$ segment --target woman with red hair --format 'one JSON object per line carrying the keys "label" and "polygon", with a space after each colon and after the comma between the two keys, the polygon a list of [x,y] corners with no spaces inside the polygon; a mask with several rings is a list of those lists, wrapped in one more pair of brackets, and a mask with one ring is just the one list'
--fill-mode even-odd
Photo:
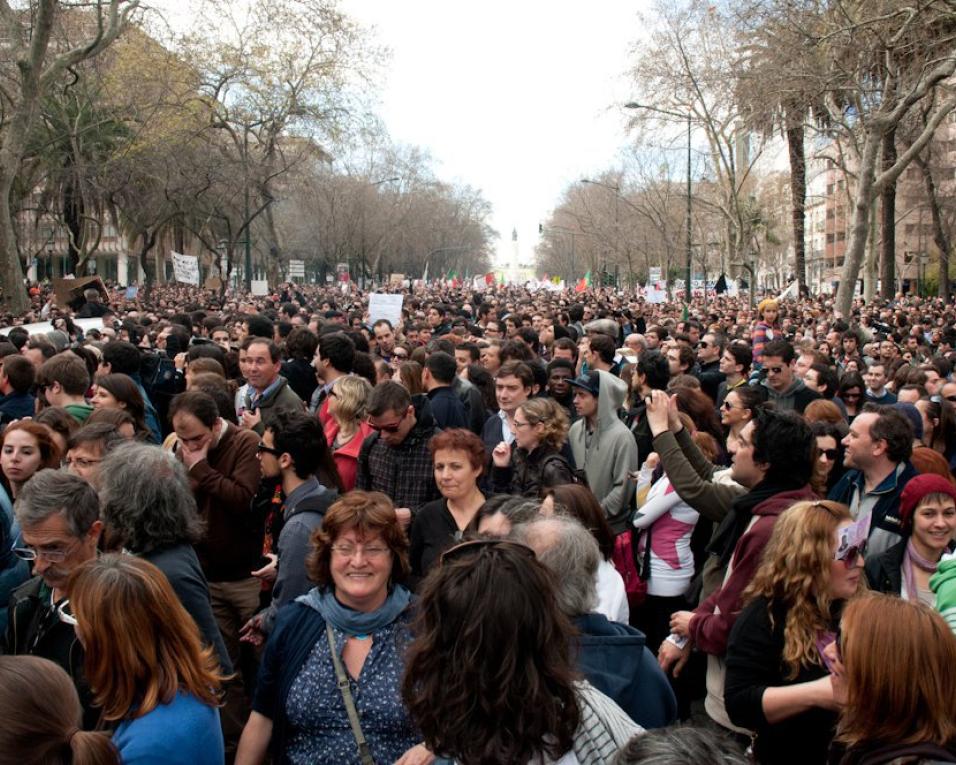
{"label": "woman with red hair", "polygon": [[413,580],[424,577],[443,551],[461,540],[466,531],[474,527],[477,514],[486,499],[477,483],[484,470],[485,450],[481,439],[469,430],[459,428],[441,431],[428,442],[433,461],[434,479],[443,498],[424,504],[416,515],[411,528],[409,557]]}

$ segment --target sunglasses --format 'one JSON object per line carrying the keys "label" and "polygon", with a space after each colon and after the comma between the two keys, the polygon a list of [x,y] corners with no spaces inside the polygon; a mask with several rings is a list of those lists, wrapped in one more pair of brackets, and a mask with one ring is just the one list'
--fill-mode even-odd
{"label": "sunglasses", "polygon": [[519,550],[524,554],[531,558],[535,557],[534,551],[526,545],[516,542],[503,539],[487,537],[470,540],[454,546],[442,553],[439,558],[439,566],[458,556],[463,552],[469,549],[473,549],[496,546],[503,547],[508,547]]}
{"label": "sunglasses", "polygon": [[834,559],[842,562],[847,570],[858,567],[858,557],[866,555],[867,543],[864,542],[858,545],[854,545],[847,548],[843,551],[835,554]]}
{"label": "sunglasses", "polygon": [[839,453],[837,448],[833,448],[831,449],[826,449],[820,450],[820,454],[825,457],[829,461],[835,461]]}
{"label": "sunglasses", "polygon": [[371,421],[370,417],[367,424],[374,430],[378,432],[389,433],[397,433],[401,427],[402,422],[406,419],[407,415],[407,411],[396,423],[385,425],[377,425]]}
{"label": "sunglasses", "polygon": [[862,396],[861,395],[860,393],[850,393],[848,392],[843,394],[842,398],[847,399],[858,399]]}
{"label": "sunglasses", "polygon": [[257,452],[261,454],[262,453],[267,453],[272,455],[278,458],[283,452],[275,448],[267,446],[261,443],[257,447]]}

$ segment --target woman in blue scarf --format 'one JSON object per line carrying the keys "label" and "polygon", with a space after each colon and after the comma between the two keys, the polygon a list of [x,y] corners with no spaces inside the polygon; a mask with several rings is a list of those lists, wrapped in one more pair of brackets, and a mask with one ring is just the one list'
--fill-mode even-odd
{"label": "woman in blue scarf", "polygon": [[[353,491],[331,506],[313,537],[314,550],[307,562],[309,573],[318,586],[281,610],[264,652],[250,720],[246,724],[236,757],[236,765],[259,765],[269,749],[276,765],[401,762],[405,765],[419,765],[432,759],[410,721],[400,695],[404,650],[408,641],[411,595],[399,582],[408,574],[408,542],[389,499],[381,493]],[[348,680],[340,687],[338,676]]]}

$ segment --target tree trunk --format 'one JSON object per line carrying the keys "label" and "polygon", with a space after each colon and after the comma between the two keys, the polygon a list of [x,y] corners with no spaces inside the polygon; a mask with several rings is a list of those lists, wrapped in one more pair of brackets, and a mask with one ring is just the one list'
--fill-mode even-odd
{"label": "tree trunk", "polygon": [[806,190],[806,168],[804,144],[805,132],[803,121],[798,124],[790,127],[786,131],[791,176],[790,183],[792,206],[792,222],[794,253],[794,270],[801,292],[806,286],[805,210]]}
{"label": "tree trunk", "polygon": [[[895,293],[895,258],[896,210],[895,206],[896,196],[896,180],[886,184],[881,195],[881,234],[882,238],[880,272],[881,285],[880,294],[883,299],[892,299]],[[895,137],[896,133],[895,129],[891,129],[884,135],[882,143],[882,170],[887,171],[895,164],[897,157]]]}
{"label": "tree trunk", "polygon": [[16,242],[16,235],[10,203],[12,187],[26,149],[29,133],[38,115],[40,92],[40,69],[48,48],[56,7],[55,0],[43,0],[36,6],[29,53],[23,51],[16,62],[20,77],[20,104],[11,110],[0,143],[0,285],[3,289],[2,299],[4,310],[18,315],[27,311],[30,304],[23,278],[24,274]]}
{"label": "tree trunk", "polygon": [[914,161],[921,170],[929,202],[932,220],[934,242],[939,252],[938,297],[947,298],[949,293],[949,252],[950,244],[948,235],[944,227],[937,187],[928,161],[923,156],[917,156]]}
{"label": "tree trunk", "polygon": [[835,309],[844,319],[850,319],[856,283],[862,267],[869,233],[869,220],[878,151],[881,142],[875,132],[867,131],[858,172],[858,185],[856,190],[853,220],[843,269],[835,303]]}
{"label": "tree trunk", "polygon": [[63,193],[63,218],[68,234],[68,248],[67,252],[70,272],[77,277],[85,276],[85,267],[81,273],[79,268],[83,246],[83,221],[84,217],[83,200],[79,190],[71,181],[67,181],[64,186]]}

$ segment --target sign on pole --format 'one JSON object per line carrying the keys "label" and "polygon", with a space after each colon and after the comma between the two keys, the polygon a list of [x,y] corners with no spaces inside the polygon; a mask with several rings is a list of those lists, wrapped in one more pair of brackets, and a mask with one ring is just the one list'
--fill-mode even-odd
{"label": "sign on pole", "polygon": [[370,325],[374,326],[375,322],[381,319],[386,319],[395,327],[400,321],[404,295],[398,294],[390,294],[374,293],[369,296],[369,321]]}
{"label": "sign on pole", "polygon": [[251,294],[258,296],[264,296],[269,294],[268,280],[251,280]]}
{"label": "sign on pole", "polygon": [[200,285],[198,257],[194,256],[185,255],[171,251],[173,265],[174,277],[176,281],[196,286]]}
{"label": "sign on pole", "polygon": [[304,278],[305,274],[305,262],[302,260],[289,260],[289,276],[294,278],[295,277]]}
{"label": "sign on pole", "polygon": [[339,263],[336,265],[337,279],[340,282],[344,282],[346,283],[350,281],[349,268],[348,263]]}

